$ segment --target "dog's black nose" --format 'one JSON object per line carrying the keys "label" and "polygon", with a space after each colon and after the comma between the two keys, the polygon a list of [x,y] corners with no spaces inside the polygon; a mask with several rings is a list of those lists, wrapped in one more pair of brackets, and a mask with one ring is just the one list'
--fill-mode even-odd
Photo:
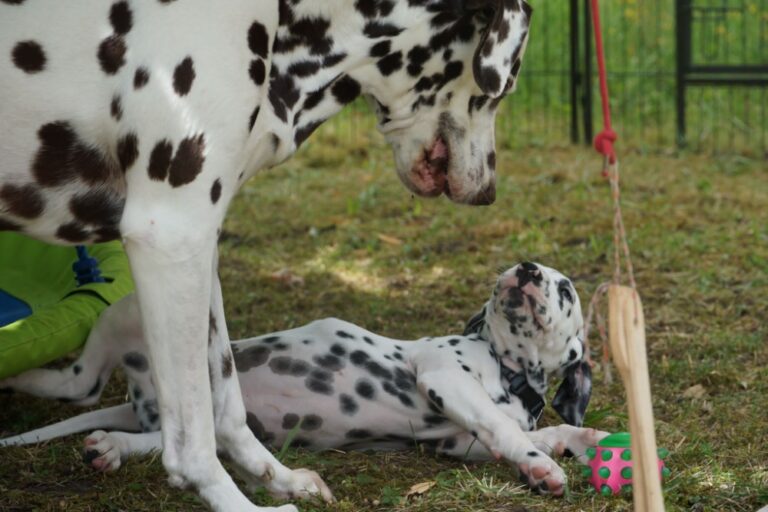
{"label": "dog's black nose", "polygon": [[492,182],[482,190],[469,201],[469,204],[477,206],[478,205],[488,205],[493,204],[496,198],[496,193],[495,182]]}
{"label": "dog's black nose", "polygon": [[542,275],[541,271],[535,263],[527,262],[522,262],[519,266],[516,272],[516,275],[518,279],[518,287],[524,287],[527,283],[532,282],[537,286],[542,280]]}

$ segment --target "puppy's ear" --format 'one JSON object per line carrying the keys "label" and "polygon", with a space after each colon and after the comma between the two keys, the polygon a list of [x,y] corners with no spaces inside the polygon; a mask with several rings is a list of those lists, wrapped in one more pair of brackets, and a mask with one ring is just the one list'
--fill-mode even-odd
{"label": "puppy's ear", "polygon": [[509,89],[514,87],[528,39],[528,32],[532,8],[523,0],[497,0],[493,1],[468,0],[465,7],[478,9],[493,4],[493,16],[485,33],[476,48],[473,60],[473,72],[476,83],[486,95],[496,98]]}
{"label": "puppy's ear", "polygon": [[566,423],[579,427],[583,425],[585,412],[591,396],[592,384],[591,368],[586,361],[579,361],[565,368],[562,382],[552,402],[552,406]]}
{"label": "puppy's ear", "polygon": [[486,307],[484,306],[481,310],[470,319],[467,323],[464,330],[463,335],[466,336],[470,334],[479,334],[485,325],[485,319]]}

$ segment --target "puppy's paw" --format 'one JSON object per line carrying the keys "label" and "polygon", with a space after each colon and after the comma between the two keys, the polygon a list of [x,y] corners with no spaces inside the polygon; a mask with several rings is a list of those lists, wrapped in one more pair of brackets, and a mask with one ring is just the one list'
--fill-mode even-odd
{"label": "puppy's paw", "polygon": [[334,502],[334,498],[329,488],[316,472],[306,469],[298,469],[290,471],[289,477],[281,479],[276,478],[267,484],[269,491],[277,497],[289,499],[297,497],[306,499],[315,496],[320,496],[328,503]]}
{"label": "puppy's paw", "polygon": [[91,465],[94,469],[104,472],[108,472],[117,470],[121,464],[120,450],[116,439],[108,433],[103,431],[96,431],[85,438],[84,443],[83,458],[85,463]]}
{"label": "puppy's paw", "polygon": [[518,468],[520,472],[520,479],[533,490],[542,494],[551,494],[555,496],[561,496],[564,492],[566,484],[566,477],[563,471],[551,458],[538,449],[534,449],[527,452],[518,463]]}
{"label": "puppy's paw", "polygon": [[586,454],[587,449],[591,447],[595,447],[601,440],[609,435],[609,433],[591,428],[570,427],[567,435],[556,443],[554,447],[554,453],[556,456],[569,457],[576,457],[579,462],[583,464],[588,464],[589,460]]}

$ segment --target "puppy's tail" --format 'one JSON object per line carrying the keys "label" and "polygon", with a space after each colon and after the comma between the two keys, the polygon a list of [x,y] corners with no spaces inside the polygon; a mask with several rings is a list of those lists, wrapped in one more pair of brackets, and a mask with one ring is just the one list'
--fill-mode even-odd
{"label": "puppy's tail", "polygon": [[88,412],[79,415],[39,429],[33,430],[16,436],[0,439],[0,446],[14,446],[38,443],[72,434],[95,429],[109,429],[125,431],[141,431],[140,426],[130,403],[120,405]]}

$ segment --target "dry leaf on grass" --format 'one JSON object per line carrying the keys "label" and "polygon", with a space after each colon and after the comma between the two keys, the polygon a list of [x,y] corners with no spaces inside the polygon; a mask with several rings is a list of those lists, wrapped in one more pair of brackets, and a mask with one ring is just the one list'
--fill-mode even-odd
{"label": "dry leaf on grass", "polygon": [[697,399],[701,398],[707,394],[706,390],[703,385],[699,384],[690,387],[683,392],[683,398],[692,399]]}
{"label": "dry leaf on grass", "polygon": [[407,499],[424,494],[436,484],[435,480],[418,483],[413,485],[405,495],[406,499]]}
{"label": "dry leaf on grass", "polygon": [[378,239],[383,242],[390,245],[396,245],[398,246],[403,244],[403,241],[395,237],[380,233],[378,234],[377,235]]}
{"label": "dry leaf on grass", "polygon": [[299,287],[304,286],[305,282],[303,278],[293,273],[287,268],[284,268],[271,274],[270,276],[273,280],[287,284],[290,287]]}

